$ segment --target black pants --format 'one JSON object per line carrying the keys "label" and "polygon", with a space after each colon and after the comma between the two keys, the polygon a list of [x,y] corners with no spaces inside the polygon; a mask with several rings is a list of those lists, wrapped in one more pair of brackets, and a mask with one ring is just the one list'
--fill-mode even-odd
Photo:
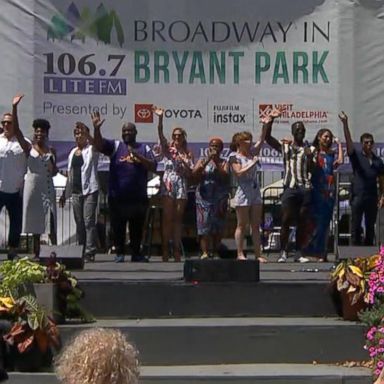
{"label": "black pants", "polygon": [[[357,195],[353,197],[351,202],[352,218],[351,230],[352,242],[353,245],[374,245],[375,231],[375,226],[378,209],[378,200],[376,196],[369,196]],[[363,215],[364,215],[365,226],[366,232],[364,243],[362,241],[362,232],[361,223]]]}
{"label": "black pants", "polygon": [[128,221],[130,238],[130,245],[133,257],[140,256],[140,250],[143,233],[143,228],[145,221],[146,213],[148,205],[148,201],[123,201],[110,197],[109,198],[109,203],[112,233],[113,237],[113,242],[115,246],[117,255],[125,255],[126,226]]}
{"label": "black pants", "polygon": [[22,197],[19,192],[15,193],[8,193],[0,192],[0,213],[4,206],[5,206],[8,212],[10,224],[8,238],[8,247],[16,248],[19,247],[20,237],[21,232],[22,228],[22,206],[23,204]]}

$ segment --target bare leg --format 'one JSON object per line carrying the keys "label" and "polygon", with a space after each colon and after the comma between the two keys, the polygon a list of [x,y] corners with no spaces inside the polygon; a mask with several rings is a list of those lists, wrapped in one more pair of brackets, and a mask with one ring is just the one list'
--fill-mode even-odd
{"label": "bare leg", "polygon": [[178,199],[175,201],[174,222],[173,233],[173,237],[174,255],[175,261],[179,262],[181,259],[181,249],[180,249],[182,234],[182,229],[183,217],[187,200],[183,199]]}
{"label": "bare leg", "polygon": [[262,208],[261,204],[257,204],[259,205],[252,205],[251,208],[251,222],[252,236],[253,244],[254,248],[255,258],[261,262],[266,262],[266,259],[261,256],[260,232],[261,217],[262,213]]}
{"label": "bare leg", "polygon": [[169,257],[169,243],[172,238],[173,231],[174,217],[174,200],[167,196],[163,196],[162,201],[162,209],[163,207],[162,216],[162,258],[164,262],[168,261]]}
{"label": "bare leg", "polygon": [[245,257],[243,248],[245,232],[248,224],[249,224],[249,217],[250,207],[246,206],[247,207],[236,207],[237,226],[235,232],[235,238],[237,250],[237,259],[240,260],[245,260],[246,258]]}
{"label": "bare leg", "polygon": [[202,254],[208,254],[209,250],[209,239],[208,235],[201,235],[200,238],[200,245]]}

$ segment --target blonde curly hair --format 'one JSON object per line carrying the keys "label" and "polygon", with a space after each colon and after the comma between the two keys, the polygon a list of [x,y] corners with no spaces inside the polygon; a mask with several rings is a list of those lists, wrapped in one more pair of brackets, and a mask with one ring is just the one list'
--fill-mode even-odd
{"label": "blonde curly hair", "polygon": [[124,335],[118,330],[112,329],[94,328],[80,332],[70,344],[66,346],[61,354],[55,362],[55,369],[57,376],[62,383],[69,384],[137,384],[139,376],[138,352],[134,346],[130,344]]}

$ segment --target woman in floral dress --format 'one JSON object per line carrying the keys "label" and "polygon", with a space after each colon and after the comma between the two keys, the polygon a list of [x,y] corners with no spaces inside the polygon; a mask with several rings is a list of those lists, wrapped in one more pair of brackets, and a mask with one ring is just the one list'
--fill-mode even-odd
{"label": "woman in floral dress", "polygon": [[163,237],[162,252],[163,261],[168,261],[171,251],[176,262],[181,261],[181,248],[182,222],[187,200],[187,179],[192,175],[193,160],[193,156],[187,147],[186,133],[183,128],[177,127],[173,129],[170,142],[167,140],[163,132],[163,121],[164,109],[153,106],[153,111],[158,117],[158,133],[164,164],[164,170],[161,189],[163,214],[162,217],[162,233]]}

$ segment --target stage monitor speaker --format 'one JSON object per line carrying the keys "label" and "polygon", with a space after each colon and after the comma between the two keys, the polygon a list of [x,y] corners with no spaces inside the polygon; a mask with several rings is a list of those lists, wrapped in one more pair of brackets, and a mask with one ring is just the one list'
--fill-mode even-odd
{"label": "stage monitor speaker", "polygon": [[368,257],[379,253],[379,249],[378,246],[338,246],[337,248],[339,261],[340,260],[351,258],[364,257]]}
{"label": "stage monitor speaker", "polygon": [[257,260],[245,260],[241,261],[237,260],[227,259],[215,260],[209,259],[207,260],[186,260],[184,266],[184,279],[188,282],[229,282],[233,281],[238,282],[256,282],[260,280],[259,261]]}
{"label": "stage monitor speaker", "polygon": [[67,269],[84,269],[84,260],[82,256],[83,249],[83,245],[59,246],[55,246],[41,245],[40,254],[40,260],[44,265],[50,257],[53,252],[56,254],[57,261],[65,265]]}

